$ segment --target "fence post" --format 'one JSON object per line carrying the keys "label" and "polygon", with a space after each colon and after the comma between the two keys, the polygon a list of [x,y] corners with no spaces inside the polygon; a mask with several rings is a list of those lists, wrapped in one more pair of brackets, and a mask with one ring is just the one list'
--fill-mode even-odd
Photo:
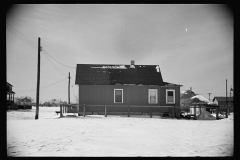
{"label": "fence post", "polygon": [[150,107],[150,118],[152,118],[152,107]]}
{"label": "fence post", "polygon": [[80,106],[81,105],[77,104],[77,111],[79,117],[80,115],[79,110]]}
{"label": "fence post", "polygon": [[83,115],[85,118],[85,105],[84,103],[83,110]]}
{"label": "fence post", "polygon": [[60,105],[60,118],[63,117],[62,112],[62,105]]}
{"label": "fence post", "polygon": [[172,106],[172,118],[174,118],[174,106]]}
{"label": "fence post", "polygon": [[105,117],[107,117],[107,107],[105,105]]}
{"label": "fence post", "polygon": [[217,106],[216,109],[216,120],[220,119],[219,118],[218,114],[219,112],[219,106]]}
{"label": "fence post", "polygon": [[130,116],[129,112],[130,108],[129,107],[131,106],[128,106],[128,118]]}

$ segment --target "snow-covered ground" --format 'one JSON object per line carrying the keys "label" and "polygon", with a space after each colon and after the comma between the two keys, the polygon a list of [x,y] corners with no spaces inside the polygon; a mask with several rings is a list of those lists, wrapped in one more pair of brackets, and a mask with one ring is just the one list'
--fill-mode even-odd
{"label": "snow-covered ground", "polygon": [[80,116],[76,117],[68,116],[61,118],[54,112],[60,110],[59,107],[40,107],[39,112],[39,119],[35,121],[35,107],[31,110],[25,110],[7,111],[7,148],[8,156],[72,156],[88,156],[93,157],[100,156],[109,157],[107,156],[118,157],[145,156],[149,157],[154,156],[205,156],[233,156],[233,112],[227,119],[217,120],[200,120],[166,119],[162,119],[158,116],[151,117],[145,115],[139,116],[133,116],[127,117],[127,115],[108,115],[108,118],[103,115],[88,115],[85,117]]}

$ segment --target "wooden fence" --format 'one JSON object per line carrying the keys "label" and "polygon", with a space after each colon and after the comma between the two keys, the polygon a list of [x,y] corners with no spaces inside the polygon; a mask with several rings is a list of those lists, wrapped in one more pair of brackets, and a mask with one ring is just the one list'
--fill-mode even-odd
{"label": "wooden fence", "polygon": [[81,114],[85,117],[87,112],[104,112],[105,117],[107,117],[108,113],[127,113],[128,117],[130,117],[130,113],[142,112],[143,113],[149,113],[149,114],[152,119],[152,114],[155,113],[159,113],[159,114],[163,113],[167,113],[172,115],[172,118],[176,117],[175,115],[175,111],[174,106],[146,106],[128,105],[96,105],[84,104],[76,105],[67,104],[63,105],[60,105],[60,117],[63,117],[64,114],[69,113],[77,113],[79,117]]}

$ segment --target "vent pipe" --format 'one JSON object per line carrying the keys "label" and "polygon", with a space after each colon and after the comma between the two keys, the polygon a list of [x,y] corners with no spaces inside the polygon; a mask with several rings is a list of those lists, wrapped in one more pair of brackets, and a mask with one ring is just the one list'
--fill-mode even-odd
{"label": "vent pipe", "polygon": [[134,64],[135,66],[135,61],[133,60],[131,60],[131,63],[130,68],[135,68],[135,67]]}

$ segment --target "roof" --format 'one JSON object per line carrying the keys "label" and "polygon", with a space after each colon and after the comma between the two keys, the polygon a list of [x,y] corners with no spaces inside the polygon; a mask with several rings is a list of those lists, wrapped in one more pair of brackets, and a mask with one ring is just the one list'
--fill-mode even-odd
{"label": "roof", "polygon": [[[226,97],[214,97],[213,101],[216,99],[219,103],[219,101],[222,102],[226,102]],[[233,101],[233,97],[227,97],[228,102],[229,101]]]}
{"label": "roof", "polygon": [[208,104],[211,102],[209,100],[201,95],[195,95],[197,96],[193,96],[191,99],[190,104]]}
{"label": "roof", "polygon": [[194,96],[196,95],[193,91],[187,90],[183,92],[182,93],[182,94],[180,98],[183,99],[189,99]]}
{"label": "roof", "polygon": [[10,93],[14,94],[16,93],[12,91],[8,92],[7,90],[7,94],[12,94]]}
{"label": "roof", "polygon": [[7,86],[12,86],[10,83],[6,82]]}
{"label": "roof", "polygon": [[76,75],[75,84],[82,85],[115,85],[119,84],[123,85],[125,84],[130,85],[128,84],[139,85],[157,85],[161,86],[170,85],[176,85],[167,82],[163,82],[162,76],[158,65],[133,65],[135,66],[127,65],[121,65],[99,64],[77,64]]}

